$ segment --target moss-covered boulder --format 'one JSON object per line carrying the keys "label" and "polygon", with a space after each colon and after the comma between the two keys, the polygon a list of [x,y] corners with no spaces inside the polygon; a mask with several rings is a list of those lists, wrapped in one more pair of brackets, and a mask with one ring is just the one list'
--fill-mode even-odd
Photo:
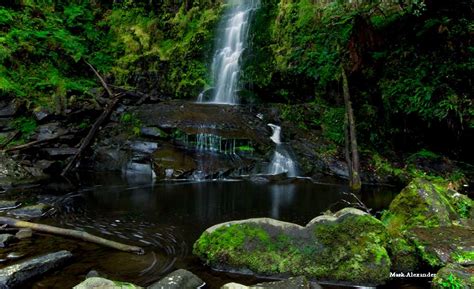
{"label": "moss-covered boulder", "polygon": [[446,226],[448,227],[428,228],[418,227],[408,230],[405,235],[416,247],[417,252],[426,263],[433,267],[439,267],[444,266],[449,263],[454,263],[462,265],[474,265],[474,227],[456,226]]}
{"label": "moss-covered boulder", "polygon": [[391,234],[396,235],[407,229],[415,227],[434,227],[451,225],[453,223],[461,224],[467,222],[471,217],[471,209],[473,206],[473,201],[468,197],[448,188],[448,185],[440,182],[434,182],[423,179],[415,179],[406,187],[397,196],[392,202],[389,207],[389,211],[384,214],[382,218],[388,229]]}
{"label": "moss-covered boulder", "polygon": [[305,276],[312,279],[348,282],[352,283],[375,284],[383,283],[389,277],[390,261],[385,247],[388,239],[385,227],[379,220],[357,209],[347,208],[334,214],[324,215],[315,218],[304,227],[295,224],[283,222],[267,218],[251,219],[220,224],[207,229],[195,243],[193,252],[209,265],[215,268],[223,270],[236,270],[242,272],[274,276]]}
{"label": "moss-covered boulder", "polygon": [[455,264],[448,264],[448,265],[440,269],[433,280],[432,284],[432,288],[441,289],[467,289],[474,288],[474,267],[465,267]]}
{"label": "moss-covered boulder", "polygon": [[415,179],[406,187],[402,191],[391,203],[388,210],[382,215],[382,220],[386,225],[391,238],[388,247],[392,262],[392,269],[396,271],[412,271],[419,267],[421,261],[433,267],[443,266],[448,262],[455,262],[452,256],[459,254],[464,256],[466,252],[474,250],[471,238],[466,237],[473,233],[469,225],[472,221],[472,215],[473,201],[468,197],[450,189],[447,183],[430,181],[425,179]]}

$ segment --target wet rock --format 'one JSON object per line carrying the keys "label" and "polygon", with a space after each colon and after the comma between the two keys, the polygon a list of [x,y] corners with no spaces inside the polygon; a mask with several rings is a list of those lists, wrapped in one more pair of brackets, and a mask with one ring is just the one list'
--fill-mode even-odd
{"label": "wet rock", "polygon": [[12,209],[16,208],[20,203],[18,201],[12,200],[0,200],[0,211]]}
{"label": "wet rock", "polygon": [[88,272],[86,276],[86,279],[94,277],[100,277],[99,271],[98,273],[96,270],[92,270]]}
{"label": "wet rock", "polygon": [[202,287],[205,283],[198,277],[192,273],[183,269],[179,269],[169,274],[159,281],[146,288],[149,289],[193,289]]}
{"label": "wet rock", "polygon": [[185,174],[189,174],[193,171],[197,169],[197,164],[194,159],[183,151],[176,148],[171,147],[167,147],[156,151],[153,155],[154,170],[156,174],[158,179],[169,178],[178,178]]}
{"label": "wet rock", "polygon": [[299,276],[301,277],[296,277],[281,281],[269,282],[261,283],[251,286],[246,286],[241,284],[235,283],[229,283],[222,286],[221,289],[290,289],[288,288],[297,289],[318,289],[323,288],[317,284],[313,282],[309,282],[305,277]]}
{"label": "wet rock", "polygon": [[40,121],[45,119],[46,118],[50,115],[50,112],[45,109],[40,109],[42,110],[34,111],[33,114],[35,116],[36,120]]}
{"label": "wet rock", "polygon": [[15,236],[14,236],[10,234],[0,234],[0,248],[3,248],[8,246],[8,244],[9,244],[15,240]]}
{"label": "wet rock", "polygon": [[23,239],[27,239],[32,237],[33,231],[31,229],[25,228],[24,229],[20,229],[15,235],[16,238],[21,240]]}
{"label": "wet rock", "polygon": [[63,148],[47,148],[41,149],[44,151],[50,156],[52,157],[61,156],[68,156],[76,154],[78,150],[77,148],[65,147]]}
{"label": "wet rock", "polygon": [[8,253],[6,257],[8,260],[12,260],[19,259],[25,256],[25,254],[17,252],[11,252],[9,253]]}
{"label": "wet rock", "polygon": [[157,127],[142,127],[140,130],[141,135],[145,137],[155,138],[164,139],[168,138],[169,136],[167,133]]}
{"label": "wet rock", "polygon": [[392,239],[390,248],[394,270],[409,271],[419,266],[418,259],[432,266],[440,266],[452,261],[455,253],[463,255],[465,251],[474,251],[472,237],[472,231],[469,224],[472,220],[472,213],[473,201],[466,196],[449,189],[446,184],[420,179],[415,179],[397,195],[390,205],[388,211],[383,214],[382,220],[386,225]]}
{"label": "wet rock", "polygon": [[295,224],[283,222],[267,218],[261,218],[227,222],[208,228],[195,243],[193,252],[209,265],[217,269],[226,270],[236,270],[241,272],[261,274],[269,276],[304,276],[312,279],[348,282],[362,284],[380,284],[389,278],[390,262],[386,249],[388,235],[384,226],[379,220],[359,210],[351,208],[346,208],[336,213],[317,217],[303,227]]}
{"label": "wet rock", "polygon": [[12,210],[7,213],[17,217],[28,218],[37,218],[41,217],[47,213],[47,211],[52,207],[49,205],[41,203],[38,204],[24,207]]}
{"label": "wet rock", "polygon": [[37,277],[47,272],[61,267],[73,256],[69,251],[61,251],[52,253],[32,258],[4,268],[0,270],[0,288],[13,288],[19,286],[32,278]]}
{"label": "wet rock", "polygon": [[54,122],[56,123],[50,123],[39,126],[38,125],[37,132],[37,137],[36,135],[37,140],[43,140],[53,138],[66,133],[68,131],[62,127],[61,128],[60,123]]}
{"label": "wet rock", "polygon": [[151,154],[152,153],[158,149],[158,144],[155,142],[137,141],[133,141],[135,142],[129,142],[128,145],[130,146],[131,150],[135,152],[147,154]]}
{"label": "wet rock", "polygon": [[465,267],[455,264],[448,264],[448,265],[440,269],[433,280],[432,284],[432,288],[441,289],[446,288],[467,289],[474,288],[474,266]]}
{"label": "wet rock", "polygon": [[0,184],[2,183],[2,179],[9,179],[13,180],[20,179],[30,178],[31,176],[27,170],[16,161],[11,158],[5,154],[0,152]]}
{"label": "wet rock", "polygon": [[467,222],[470,217],[470,212],[474,202],[468,197],[447,188],[447,185],[428,181],[423,179],[415,179],[396,196],[389,206],[389,210],[382,218],[391,231],[402,231],[416,226],[430,227],[447,226],[452,224],[453,222],[458,224]]}
{"label": "wet rock", "polygon": [[11,117],[15,115],[18,110],[20,106],[19,102],[15,101],[1,101],[0,104],[0,117]]}
{"label": "wet rock", "polygon": [[122,171],[123,167],[129,162],[130,156],[127,152],[118,148],[110,147],[100,147],[95,150],[92,158],[93,162],[92,167],[99,171]]}
{"label": "wet rock", "polygon": [[96,288],[105,289],[138,289],[143,288],[138,286],[131,283],[116,281],[114,281],[99,277],[91,277],[89,278],[77,285],[72,288],[75,289],[98,289]]}
{"label": "wet rock", "polygon": [[429,228],[418,227],[409,230],[406,235],[415,245],[423,260],[433,267],[445,266],[448,263],[456,263],[462,265],[474,265],[474,227],[452,226],[447,227]]}

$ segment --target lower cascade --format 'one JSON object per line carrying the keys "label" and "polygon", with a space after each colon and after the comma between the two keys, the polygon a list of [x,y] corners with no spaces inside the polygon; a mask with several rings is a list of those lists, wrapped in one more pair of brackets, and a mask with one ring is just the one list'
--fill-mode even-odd
{"label": "lower cascade", "polygon": [[271,139],[276,145],[276,147],[270,164],[267,171],[268,174],[273,175],[284,173],[286,173],[288,177],[296,177],[298,174],[297,165],[295,161],[291,158],[290,154],[286,148],[284,144],[281,143],[281,127],[273,124],[267,124],[272,128],[273,132]]}

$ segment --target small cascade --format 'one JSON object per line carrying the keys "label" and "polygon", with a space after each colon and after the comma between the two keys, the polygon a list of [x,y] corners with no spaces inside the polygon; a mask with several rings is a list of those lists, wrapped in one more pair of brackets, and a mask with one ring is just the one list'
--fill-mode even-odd
{"label": "small cascade", "polygon": [[[239,88],[240,60],[241,56],[247,45],[248,33],[249,25],[252,14],[260,5],[260,0],[228,0],[229,7],[224,17],[221,31],[222,35],[218,35],[216,43],[216,50],[213,58],[212,69],[212,76],[215,87],[212,96],[211,103],[222,104],[237,104],[238,101],[236,93]],[[198,102],[204,102],[204,91],[198,98]]]}
{"label": "small cascade", "polygon": [[272,128],[273,132],[271,139],[276,145],[276,148],[272,158],[272,160],[268,168],[268,174],[274,175],[283,173],[287,173],[287,177],[296,177],[298,174],[297,165],[295,161],[291,158],[290,154],[286,148],[284,144],[281,143],[281,127],[273,124],[267,124]]}

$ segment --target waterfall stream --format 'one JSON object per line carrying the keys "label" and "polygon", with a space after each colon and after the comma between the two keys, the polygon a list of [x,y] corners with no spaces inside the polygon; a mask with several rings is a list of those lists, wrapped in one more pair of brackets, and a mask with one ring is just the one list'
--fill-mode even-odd
{"label": "waterfall stream", "polygon": [[[243,0],[239,1],[233,0],[228,0],[229,7],[223,18],[222,27],[219,32],[216,42],[216,50],[213,58],[212,69],[212,74],[214,89],[210,103],[234,105],[238,103],[237,92],[239,88],[240,64],[240,58],[247,45],[249,25],[253,13],[260,5],[260,0]],[[204,97],[204,93],[201,93],[198,98],[198,102],[205,102]]]}
{"label": "waterfall stream", "polygon": [[290,154],[283,143],[281,143],[281,127],[273,124],[267,124],[272,128],[273,132],[271,139],[276,145],[275,151],[273,155],[272,160],[268,168],[268,174],[274,175],[283,173],[287,173],[287,177],[297,177],[298,173],[296,162],[293,160]]}

